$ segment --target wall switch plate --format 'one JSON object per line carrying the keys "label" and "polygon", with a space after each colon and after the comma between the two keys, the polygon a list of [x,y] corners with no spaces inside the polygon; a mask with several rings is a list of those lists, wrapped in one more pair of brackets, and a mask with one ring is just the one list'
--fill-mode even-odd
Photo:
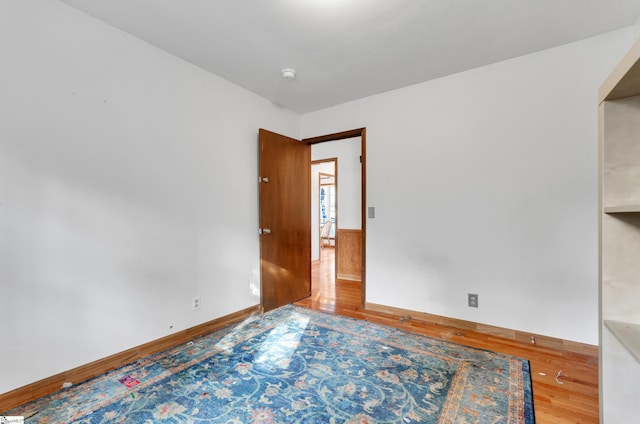
{"label": "wall switch plate", "polygon": [[368,218],[375,218],[375,207],[368,207]]}
{"label": "wall switch plate", "polygon": [[192,307],[194,311],[200,309],[201,301],[200,303],[200,298],[199,296],[197,297],[193,297],[192,302]]}
{"label": "wall switch plate", "polygon": [[469,293],[468,296],[468,306],[471,307],[478,307],[478,294],[473,294]]}

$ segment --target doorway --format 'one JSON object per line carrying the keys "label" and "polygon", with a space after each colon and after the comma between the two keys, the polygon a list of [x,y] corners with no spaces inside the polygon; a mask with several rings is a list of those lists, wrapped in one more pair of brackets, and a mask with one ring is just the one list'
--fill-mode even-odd
{"label": "doorway", "polygon": [[[354,174],[360,175],[359,194],[360,201],[354,215],[359,216],[359,229],[351,230],[352,235],[357,233],[359,237],[349,237],[342,241],[341,237],[349,233],[348,221],[344,226],[345,208],[341,207],[341,223],[336,232],[335,241],[337,278],[341,281],[356,276],[359,280],[357,294],[351,301],[358,310],[366,305],[366,223],[365,219],[366,191],[366,128],[352,130],[301,140],[297,140],[260,128],[258,137],[259,167],[260,282],[261,310],[266,311],[303,299],[310,299],[312,266],[311,249],[311,149],[314,145],[328,144],[334,142],[358,140],[359,155],[355,156],[356,164]],[[352,265],[352,270],[340,278],[341,260],[349,260],[355,257],[359,258],[359,263]],[[342,299],[334,299],[333,304]]]}
{"label": "doorway", "polygon": [[328,158],[330,159],[314,160],[311,163],[311,237],[312,246],[311,253],[312,262],[320,259],[320,254],[325,248],[335,249],[336,245],[336,231],[338,227],[338,189],[337,158]]}
{"label": "doorway", "polygon": [[[346,303],[357,309],[363,308],[365,300],[364,263],[365,224],[364,219],[365,156],[365,140],[362,129],[356,131],[337,134],[335,138],[327,139],[327,136],[302,141],[311,143],[312,169],[312,193],[311,197],[312,225],[312,302],[322,308],[333,310],[332,305]],[[329,228],[328,234],[324,235],[323,228]]]}
{"label": "doorway", "polygon": [[311,295],[319,299],[335,299],[336,263],[335,265],[336,237],[338,225],[338,191],[337,158],[327,158],[329,159],[313,160],[311,164],[311,237],[312,244],[311,255],[312,264]]}
{"label": "doorway", "polygon": [[333,167],[330,173],[319,173],[318,195],[319,213],[318,217],[320,250],[326,248],[330,249],[335,247],[335,230],[337,226],[337,176],[335,173],[335,160],[330,162]]}

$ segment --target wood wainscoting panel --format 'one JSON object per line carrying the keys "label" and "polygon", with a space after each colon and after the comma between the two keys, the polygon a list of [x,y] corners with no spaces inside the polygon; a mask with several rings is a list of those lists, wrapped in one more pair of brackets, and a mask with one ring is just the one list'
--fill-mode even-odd
{"label": "wood wainscoting panel", "polygon": [[107,357],[52,376],[0,395],[0,412],[7,411],[23,404],[60,390],[64,382],[79,383],[153,354],[187,342],[191,340],[245,319],[260,312],[260,306],[256,305],[245,309],[184,330]]}
{"label": "wood wainscoting panel", "polygon": [[336,275],[338,279],[357,281],[361,281],[362,277],[362,229],[342,229],[338,228],[336,234],[336,268],[337,266]]}

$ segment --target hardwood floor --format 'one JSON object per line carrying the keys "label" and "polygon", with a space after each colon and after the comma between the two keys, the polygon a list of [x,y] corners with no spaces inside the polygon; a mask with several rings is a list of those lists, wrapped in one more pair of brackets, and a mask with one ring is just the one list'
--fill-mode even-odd
{"label": "hardwood floor", "polygon": [[534,404],[536,423],[540,424],[599,423],[598,403],[598,356],[568,352],[486,334],[409,319],[400,319],[396,316],[377,312],[363,310],[360,305],[361,287],[359,282],[340,280],[334,281],[334,249],[324,248],[321,252],[321,261],[314,263],[312,267],[312,296],[295,303],[301,306],[365,320],[398,328],[464,345],[481,348],[525,358],[530,361],[533,384]]}

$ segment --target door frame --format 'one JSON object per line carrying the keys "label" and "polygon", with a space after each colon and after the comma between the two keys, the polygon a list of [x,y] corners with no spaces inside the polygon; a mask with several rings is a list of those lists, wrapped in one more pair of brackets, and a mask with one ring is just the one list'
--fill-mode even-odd
{"label": "door frame", "polygon": [[[366,253],[366,195],[366,127],[314,137],[307,138],[300,140],[304,143],[311,145],[325,142],[336,141],[353,138],[360,137],[361,141],[361,218],[362,240],[361,298],[361,308],[366,310]],[[308,201],[311,202],[311,197]]]}

